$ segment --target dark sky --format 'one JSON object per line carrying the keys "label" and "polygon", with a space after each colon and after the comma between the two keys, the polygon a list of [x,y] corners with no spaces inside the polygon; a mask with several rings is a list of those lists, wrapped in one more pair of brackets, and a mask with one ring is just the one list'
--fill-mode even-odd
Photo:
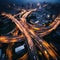
{"label": "dark sky", "polygon": [[3,3],[1,4],[10,3],[21,3],[32,2],[45,2],[43,1],[54,3],[58,2],[59,4],[60,0],[0,0],[0,4]]}
{"label": "dark sky", "polygon": [[57,1],[60,5],[60,0],[0,0],[0,8],[5,7],[8,5],[12,4],[16,4],[17,5],[18,4],[19,5],[23,3],[23,4],[26,3],[31,2],[29,3],[38,2],[46,2],[44,1],[52,3],[57,3]]}

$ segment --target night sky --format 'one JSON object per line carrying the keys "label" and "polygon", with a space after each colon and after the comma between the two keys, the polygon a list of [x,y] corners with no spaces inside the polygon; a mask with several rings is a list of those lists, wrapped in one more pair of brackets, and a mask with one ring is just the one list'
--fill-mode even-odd
{"label": "night sky", "polygon": [[11,3],[22,3],[33,2],[45,2],[43,1],[54,3],[60,3],[60,0],[0,0],[0,4]]}
{"label": "night sky", "polygon": [[3,10],[6,9],[7,6],[13,4],[21,6],[19,5],[21,4],[29,3],[33,3],[36,2],[34,3],[41,2],[46,2],[55,3],[59,3],[60,5],[60,0],[0,0],[0,10],[1,12],[3,8]]}

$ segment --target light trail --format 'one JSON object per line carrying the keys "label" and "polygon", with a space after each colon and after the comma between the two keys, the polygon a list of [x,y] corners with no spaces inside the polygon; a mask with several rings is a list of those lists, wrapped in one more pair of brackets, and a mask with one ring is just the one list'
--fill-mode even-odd
{"label": "light trail", "polygon": [[[39,31],[41,31],[40,29],[42,29],[42,33],[37,33],[37,32],[36,33],[34,29],[33,30],[31,26],[29,26],[29,24],[27,23],[26,18],[32,11],[36,11],[36,9],[34,9],[27,12],[22,16],[22,18],[21,17],[19,22],[14,16],[12,16],[11,14],[2,13],[2,15],[3,15],[9,18],[10,19],[16,24],[17,27],[18,27],[20,31],[22,32],[23,35],[22,37],[24,38],[24,36],[26,37],[27,40],[26,40],[27,43],[26,42],[27,46],[28,46],[29,54],[32,54],[30,55],[32,57],[33,57],[32,60],[34,59],[37,60],[39,58],[37,56],[35,45],[37,46],[44,55],[49,60],[49,56],[51,56],[54,60],[57,60],[57,56],[59,55],[55,52],[55,50],[43,39],[43,36],[44,36],[50,33],[50,32],[52,32],[53,30],[56,29],[59,24],[60,24],[60,19],[56,18],[56,20],[54,20],[54,22],[53,22],[49,25],[51,28],[46,28],[46,27],[39,28]],[[3,38],[2,37],[0,37],[0,42],[2,42],[2,43],[6,43],[6,42],[9,43],[9,39],[11,39],[11,38],[5,36],[3,36]],[[14,37],[14,38],[12,38],[12,40],[10,42],[18,42],[18,40],[17,39],[23,39],[20,36],[19,37]],[[11,55],[10,55],[9,60],[11,58]],[[32,37],[34,40],[32,40]],[[5,42],[2,41],[5,40]],[[33,41],[35,42],[33,43]],[[12,51],[10,50],[10,52]],[[43,29],[45,29],[43,30]],[[46,30],[44,31],[44,30]],[[16,38],[14,39],[14,38]],[[34,44],[35,43],[35,45]],[[58,19],[58,20],[57,19]],[[38,31],[38,30],[37,30]],[[10,53],[9,53],[10,54]],[[32,56],[31,55],[32,55]]]}
{"label": "light trail", "polygon": [[[29,54],[30,56],[34,58],[31,58],[32,60],[35,59],[33,60],[38,60],[37,54],[35,50],[36,50],[33,43],[32,39],[27,31],[27,28],[26,30],[22,22],[20,22],[10,14],[3,13],[2,15],[4,15],[9,18],[16,24],[19,29],[19,31],[20,29],[22,33],[26,36],[28,44],[29,48],[28,46]],[[32,56],[31,54],[32,52]]]}

